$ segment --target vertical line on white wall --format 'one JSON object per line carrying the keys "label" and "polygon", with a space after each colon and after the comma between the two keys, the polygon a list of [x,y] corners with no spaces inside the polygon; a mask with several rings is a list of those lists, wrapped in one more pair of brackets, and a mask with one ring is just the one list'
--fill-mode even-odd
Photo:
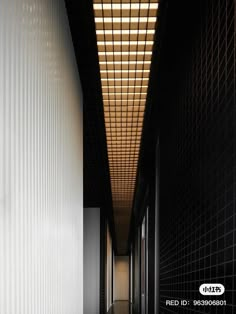
{"label": "vertical line on white wall", "polygon": [[79,277],[83,271],[83,251],[82,154],[82,99],[80,85],[64,2],[60,0],[0,0],[0,171],[0,314],[77,314],[83,312],[83,280]]}

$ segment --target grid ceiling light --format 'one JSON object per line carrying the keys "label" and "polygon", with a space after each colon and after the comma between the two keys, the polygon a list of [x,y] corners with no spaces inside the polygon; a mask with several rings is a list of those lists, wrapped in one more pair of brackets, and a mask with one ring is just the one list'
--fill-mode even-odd
{"label": "grid ceiling light", "polygon": [[98,51],[104,110],[107,146],[111,184],[118,252],[121,254],[125,253],[128,239],[130,220],[136,180],[137,170],[146,100],[154,38],[157,16],[158,4],[158,0],[93,0]]}

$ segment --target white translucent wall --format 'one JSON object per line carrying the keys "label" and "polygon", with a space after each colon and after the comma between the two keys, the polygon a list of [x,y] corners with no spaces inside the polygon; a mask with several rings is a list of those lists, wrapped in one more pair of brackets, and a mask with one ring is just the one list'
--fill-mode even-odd
{"label": "white translucent wall", "polygon": [[0,0],[0,314],[83,314],[83,268],[83,223],[82,188],[82,97],[64,2],[60,0]]}

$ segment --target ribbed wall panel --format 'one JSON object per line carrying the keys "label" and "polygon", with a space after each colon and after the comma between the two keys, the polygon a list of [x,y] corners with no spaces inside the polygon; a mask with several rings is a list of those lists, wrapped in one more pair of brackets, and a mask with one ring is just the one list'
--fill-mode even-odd
{"label": "ribbed wall panel", "polygon": [[82,178],[82,96],[64,2],[60,0],[0,0],[0,314],[81,314],[83,310],[83,279],[83,229]]}

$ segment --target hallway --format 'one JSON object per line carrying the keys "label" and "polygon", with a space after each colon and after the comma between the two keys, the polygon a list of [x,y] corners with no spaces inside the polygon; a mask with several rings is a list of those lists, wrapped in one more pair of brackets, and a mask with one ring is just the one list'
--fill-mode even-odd
{"label": "hallway", "polygon": [[125,301],[118,301],[114,303],[108,313],[109,314],[135,314],[135,312],[134,312],[132,307],[129,302]]}

